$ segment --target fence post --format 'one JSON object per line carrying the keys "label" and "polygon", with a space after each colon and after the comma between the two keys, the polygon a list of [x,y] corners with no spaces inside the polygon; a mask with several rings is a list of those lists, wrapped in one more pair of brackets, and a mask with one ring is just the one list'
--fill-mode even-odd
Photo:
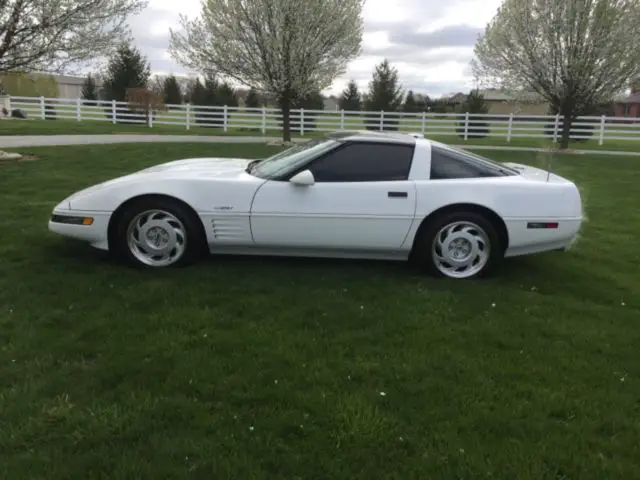
{"label": "fence post", "polygon": [[148,125],[151,129],[153,126],[153,116],[154,112],[152,107],[149,104],[148,109]]}
{"label": "fence post", "polygon": [[265,135],[266,133],[266,109],[264,105],[262,108],[262,124],[261,128],[262,130],[262,134]]}
{"label": "fence post", "polygon": [[186,130],[190,130],[190,121],[191,111],[190,107],[191,105],[192,104],[188,103],[186,105]]}
{"label": "fence post", "polygon": [[464,140],[466,141],[468,140],[468,136],[469,118],[469,112],[467,111],[465,115],[465,119],[464,136]]}
{"label": "fence post", "polygon": [[384,111],[382,110],[380,111],[380,115],[379,130],[382,131],[383,131],[384,127]]}
{"label": "fence post", "polygon": [[45,105],[44,96],[42,96],[40,97],[40,101],[41,119],[45,120],[44,119],[46,118],[45,109]]}
{"label": "fence post", "polygon": [[508,128],[507,137],[507,142],[511,142],[512,131],[513,117],[513,113],[510,113],[509,116]]}
{"label": "fence post", "polygon": [[340,122],[340,129],[343,130],[344,130],[344,109],[341,109]]}
{"label": "fence post", "polygon": [[228,107],[225,103],[224,108],[223,127],[224,132],[227,132],[228,130]]}
{"label": "fence post", "polygon": [[599,145],[603,145],[604,139],[605,130],[606,116],[602,114],[601,119],[600,126]]}
{"label": "fence post", "polygon": [[425,134],[426,126],[426,112],[424,111],[422,112],[421,125],[421,132],[423,136]]}
{"label": "fence post", "polygon": [[560,114],[556,114],[555,119],[554,127],[553,142],[554,144],[558,142],[557,141],[559,125]]}
{"label": "fence post", "polygon": [[299,114],[300,120],[299,118],[300,124],[300,130],[301,136],[304,136],[304,108],[300,108],[300,116]]}
{"label": "fence post", "polygon": [[116,103],[116,99],[112,100],[112,123],[115,124],[116,124],[117,114]]}
{"label": "fence post", "polygon": [[79,123],[82,119],[81,114],[82,100],[79,96],[76,101],[76,118]]}

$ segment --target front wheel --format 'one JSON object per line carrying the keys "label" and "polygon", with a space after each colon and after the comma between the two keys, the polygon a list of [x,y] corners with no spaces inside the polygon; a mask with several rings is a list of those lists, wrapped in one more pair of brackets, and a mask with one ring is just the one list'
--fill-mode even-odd
{"label": "front wheel", "polygon": [[500,241],[497,231],[490,221],[480,214],[457,212],[439,217],[429,224],[419,233],[415,247],[417,251],[419,263],[429,272],[438,276],[444,276],[457,279],[464,279],[483,275],[489,272],[502,257]]}
{"label": "front wheel", "polygon": [[192,262],[202,251],[202,240],[197,218],[179,203],[164,199],[141,199],[128,207],[119,220],[117,238],[119,251],[123,253],[129,262],[138,266],[151,267],[166,267],[183,265]]}

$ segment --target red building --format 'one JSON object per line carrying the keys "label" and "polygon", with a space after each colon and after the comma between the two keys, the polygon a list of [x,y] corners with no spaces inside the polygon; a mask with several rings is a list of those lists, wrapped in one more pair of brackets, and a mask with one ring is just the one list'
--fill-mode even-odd
{"label": "red building", "polygon": [[620,100],[616,101],[615,106],[615,117],[623,117],[640,118],[640,78],[630,83],[630,95]]}
{"label": "red building", "polygon": [[625,98],[617,101],[615,105],[615,117],[625,117],[640,118],[640,92],[638,93],[632,93]]}

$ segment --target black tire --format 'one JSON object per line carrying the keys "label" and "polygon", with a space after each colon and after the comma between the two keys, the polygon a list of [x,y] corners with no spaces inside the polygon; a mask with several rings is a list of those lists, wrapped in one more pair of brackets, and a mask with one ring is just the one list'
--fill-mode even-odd
{"label": "black tire", "polygon": [[[413,257],[419,268],[433,276],[465,279],[484,276],[491,272],[500,262],[504,255],[504,248],[496,228],[488,218],[479,213],[458,211],[439,215],[426,224],[421,226],[416,236],[413,248]],[[472,237],[482,244],[480,237],[484,237],[489,248],[488,258],[482,267],[467,276],[457,276],[446,274],[438,268],[432,250],[437,233],[447,226],[458,222],[470,224],[479,227],[481,235]],[[483,262],[477,262],[478,266]],[[470,272],[476,269],[471,268]]]}
{"label": "black tire", "polygon": [[[200,220],[194,213],[179,202],[163,197],[143,197],[126,206],[124,210],[117,220],[114,249],[117,256],[123,259],[131,265],[146,268],[169,268],[186,266],[193,263],[202,256],[206,248],[206,237]],[[133,253],[129,245],[129,228],[137,216],[150,211],[160,211],[171,215],[179,224],[171,219],[171,225],[178,228],[171,229],[176,238],[182,238],[182,242],[177,242],[183,246],[181,255],[173,262],[166,264],[152,264],[146,263]],[[157,219],[163,222],[171,218],[159,213],[152,219]],[[162,232],[167,232],[166,237],[173,234],[160,227]],[[180,232],[177,236],[174,232]]]}

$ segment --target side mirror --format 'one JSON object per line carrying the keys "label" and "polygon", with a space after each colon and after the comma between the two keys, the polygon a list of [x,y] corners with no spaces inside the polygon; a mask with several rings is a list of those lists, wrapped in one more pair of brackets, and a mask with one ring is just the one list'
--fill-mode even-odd
{"label": "side mirror", "polygon": [[315,181],[314,177],[311,171],[307,170],[304,170],[290,178],[289,182],[295,185],[305,186],[314,185]]}

